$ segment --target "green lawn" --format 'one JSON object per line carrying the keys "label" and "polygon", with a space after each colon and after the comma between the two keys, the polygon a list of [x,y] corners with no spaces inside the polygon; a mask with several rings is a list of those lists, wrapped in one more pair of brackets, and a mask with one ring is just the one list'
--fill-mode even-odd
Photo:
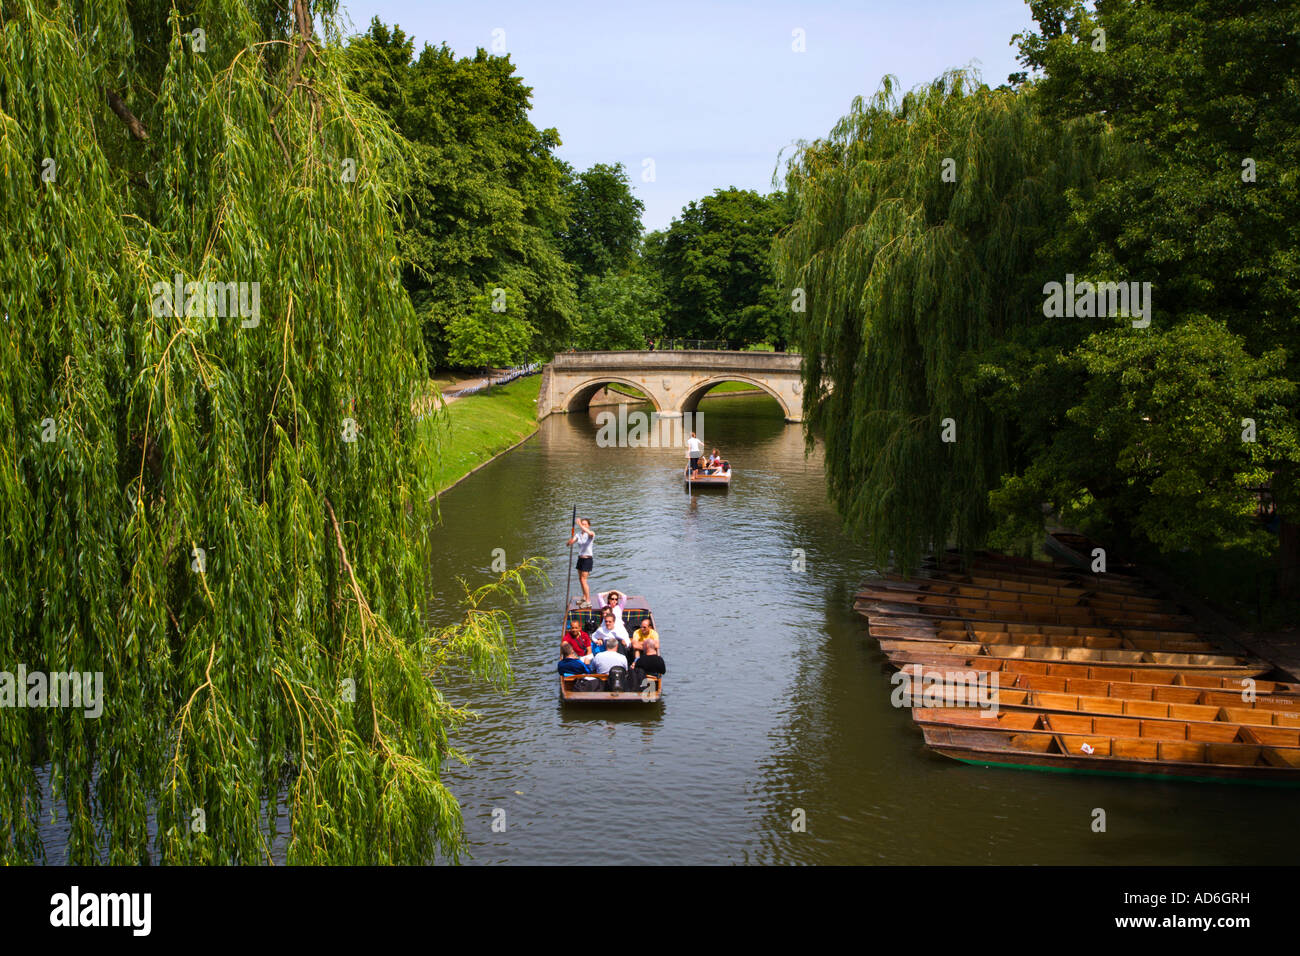
{"label": "green lawn", "polygon": [[436,490],[441,492],[478,466],[533,433],[538,427],[536,405],[540,384],[540,376],[527,376],[504,386],[467,396],[447,405],[445,409],[419,423],[419,434],[429,454]]}
{"label": "green lawn", "polygon": [[[756,389],[756,386],[744,382],[728,381],[719,384],[710,389],[708,394],[728,392],[748,391]],[[634,397],[646,397],[640,391],[619,383],[610,383],[608,387],[610,391]]]}

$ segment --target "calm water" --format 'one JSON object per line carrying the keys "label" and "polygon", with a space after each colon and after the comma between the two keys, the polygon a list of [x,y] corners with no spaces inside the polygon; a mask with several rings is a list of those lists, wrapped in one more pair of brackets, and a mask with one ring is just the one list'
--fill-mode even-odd
{"label": "calm water", "polygon": [[[475,583],[489,579],[493,548],[503,548],[512,564],[532,554],[547,557],[552,580],[517,609],[516,685],[505,694],[470,686],[451,686],[449,695],[482,715],[457,740],[474,763],[450,767],[445,779],[462,804],[475,863],[1037,863],[1041,864],[1292,863],[1300,790],[1149,782],[973,768],[927,753],[907,711],[890,707],[889,669],[850,604],[868,565],[865,550],[843,535],[825,496],[819,449],[805,459],[801,426],[785,424],[769,398],[726,398],[704,403],[704,443],[719,446],[738,469],[730,490],[685,494],[680,479],[681,449],[597,448],[595,414],[549,417],[536,437],[443,495],[434,571],[433,615],[445,624],[457,574]],[[561,707],[554,673],[564,600],[569,518],[574,503],[598,533],[591,589],[646,595],[652,603],[668,670],[663,704],[621,712]],[[1106,810],[1107,833],[1092,833],[1093,808]],[[805,571],[792,571],[792,549],[804,549]],[[505,832],[493,832],[494,809],[505,810]],[[791,830],[796,810],[804,812],[806,832]]]}

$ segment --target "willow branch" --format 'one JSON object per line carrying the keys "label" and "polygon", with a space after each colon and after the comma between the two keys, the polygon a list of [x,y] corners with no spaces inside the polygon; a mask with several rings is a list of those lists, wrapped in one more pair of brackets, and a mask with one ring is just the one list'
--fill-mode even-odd
{"label": "willow branch", "polygon": [[134,138],[141,141],[148,141],[150,137],[139,119],[133,114],[119,95],[111,89],[106,89],[105,92],[108,104],[112,110],[125,124]]}

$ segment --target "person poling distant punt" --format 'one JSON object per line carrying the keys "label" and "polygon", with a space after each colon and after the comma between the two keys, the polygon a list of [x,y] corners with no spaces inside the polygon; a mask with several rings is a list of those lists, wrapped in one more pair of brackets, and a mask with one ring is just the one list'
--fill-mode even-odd
{"label": "person poling distant punt", "polygon": [[579,606],[585,608],[591,608],[588,578],[594,563],[593,553],[595,532],[592,530],[588,518],[580,518],[567,544],[571,546],[577,541],[579,548],[579,555],[575,568],[579,573],[579,580],[583,595],[583,599]]}
{"label": "person poling distant punt", "polygon": [[688,471],[694,472],[699,470],[699,461],[700,457],[703,453],[703,443],[697,437],[695,432],[691,432],[690,437],[687,442],[688,462]]}

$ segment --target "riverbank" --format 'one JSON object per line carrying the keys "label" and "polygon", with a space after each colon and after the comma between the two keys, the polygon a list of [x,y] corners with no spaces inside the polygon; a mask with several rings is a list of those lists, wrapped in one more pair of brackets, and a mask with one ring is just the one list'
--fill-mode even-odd
{"label": "riverbank", "polygon": [[425,418],[419,426],[422,443],[431,457],[436,493],[441,494],[497,456],[513,448],[533,435],[538,427],[536,404],[540,383],[538,376],[527,376],[503,386],[465,396],[436,414]]}

